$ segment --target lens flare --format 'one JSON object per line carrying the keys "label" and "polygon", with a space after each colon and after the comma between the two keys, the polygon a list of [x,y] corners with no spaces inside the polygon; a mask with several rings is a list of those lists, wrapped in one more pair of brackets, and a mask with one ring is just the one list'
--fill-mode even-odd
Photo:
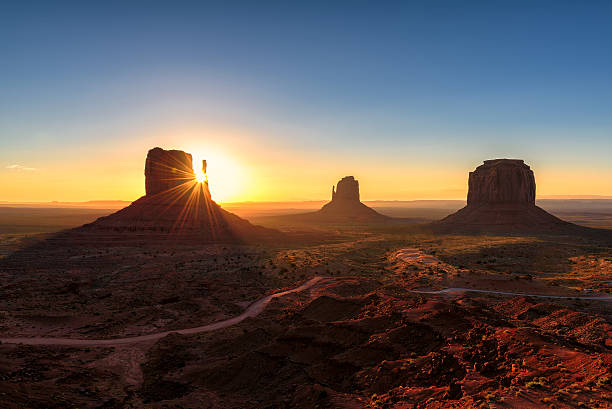
{"label": "lens flare", "polygon": [[200,169],[199,170],[195,169],[194,168],[195,180],[196,178],[197,182],[202,183],[206,181],[207,179],[207,177],[205,173]]}
{"label": "lens flare", "polygon": [[[235,200],[243,194],[245,189],[245,171],[244,166],[233,158],[223,152],[208,148],[192,149],[194,174],[197,181],[201,183],[207,182],[210,183],[210,189],[214,200],[221,202]],[[202,168],[202,162],[203,158],[207,163],[207,168],[205,174]]]}

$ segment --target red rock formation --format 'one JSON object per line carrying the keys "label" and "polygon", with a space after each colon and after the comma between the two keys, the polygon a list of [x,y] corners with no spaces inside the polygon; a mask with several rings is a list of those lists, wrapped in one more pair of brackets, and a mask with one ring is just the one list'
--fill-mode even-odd
{"label": "red rock formation", "polygon": [[500,203],[526,204],[535,205],[535,180],[533,172],[528,165],[524,164],[524,160],[500,159],[494,160],[486,160],[483,165],[478,166],[474,171],[469,173],[469,188],[467,201],[469,205]]}
{"label": "red rock formation", "polygon": [[332,201],[336,200],[345,201],[360,201],[359,184],[357,180],[355,180],[353,176],[346,176],[338,182],[335,194],[332,195]]}
{"label": "red rock formation", "polygon": [[336,188],[332,187],[332,200],[323,206],[319,211],[302,215],[295,215],[299,218],[312,221],[335,222],[368,222],[385,221],[390,218],[383,215],[360,202],[359,183],[353,176],[348,176],[341,179],[338,183]]}
{"label": "red rock formation", "polygon": [[535,205],[535,180],[533,171],[522,160],[504,159],[486,160],[469,175],[469,184],[467,206],[441,220],[437,225],[452,229],[483,230],[491,229],[512,231],[513,230],[545,230],[570,225],[543,210]]}
{"label": "red rock formation", "polygon": [[[192,163],[192,155],[179,150],[165,150],[158,147],[149,150],[145,163],[145,186],[146,196],[157,196],[158,201],[166,199],[174,200],[174,193],[181,193],[194,187],[198,187]],[[209,199],[211,199],[207,180],[200,185],[204,195]],[[206,174],[206,160],[202,160],[202,167],[203,173]]]}
{"label": "red rock formation", "polygon": [[[196,180],[192,167],[192,158],[190,154],[176,150],[167,151],[159,148],[149,150],[145,164],[145,179],[146,195],[140,198],[127,207],[87,225],[83,226],[82,230],[95,232],[112,231],[120,236],[129,232],[139,234],[144,237],[165,236],[192,238],[208,242],[238,242],[256,240],[266,237],[275,237],[281,234],[277,231],[253,225],[247,221],[223,209],[212,200],[207,181],[201,183]],[[203,170],[206,171],[206,161],[203,161]]]}
{"label": "red rock formation", "polygon": [[156,147],[148,152],[145,164],[145,183],[146,195],[152,195],[170,190],[187,182],[191,182],[194,178],[191,155],[182,151],[176,150],[166,150]]}

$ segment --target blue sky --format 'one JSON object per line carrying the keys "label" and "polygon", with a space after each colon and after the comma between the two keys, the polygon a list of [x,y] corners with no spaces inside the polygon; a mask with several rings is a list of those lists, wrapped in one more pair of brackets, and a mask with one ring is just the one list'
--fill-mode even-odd
{"label": "blue sky", "polygon": [[[59,164],[77,155],[92,156],[91,166],[99,170],[100,164],[129,159],[117,154],[123,145],[138,165],[124,167],[127,173],[140,170],[142,153],[155,144],[191,144],[169,136],[177,128],[196,138],[188,129],[225,130],[242,136],[228,139],[224,149],[232,152],[241,141],[259,154],[262,162],[279,160],[265,155],[270,150],[301,161],[327,161],[338,156],[337,176],[358,172],[362,162],[373,163],[366,176],[372,183],[406,164],[408,169],[446,169],[461,173],[461,178],[479,162],[491,157],[521,157],[545,174],[581,173],[602,177],[592,188],[594,194],[612,194],[612,114],[610,69],[612,61],[612,6],[606,2],[505,2],[497,1],[359,2],[96,2],[22,2],[0,5],[0,164],[4,173],[11,164],[45,168],[50,175],[61,168]],[[208,143],[223,146],[223,134],[210,131],[200,137]],[[570,183],[564,192],[558,179],[556,187],[545,192],[559,194],[585,193]],[[315,187],[292,199],[320,198]],[[404,188],[397,199],[418,194]],[[372,198],[390,198],[394,192],[387,190]],[[461,189],[455,181],[439,189]],[[92,171],[85,160],[79,168]],[[248,152],[235,154],[241,161]]]}

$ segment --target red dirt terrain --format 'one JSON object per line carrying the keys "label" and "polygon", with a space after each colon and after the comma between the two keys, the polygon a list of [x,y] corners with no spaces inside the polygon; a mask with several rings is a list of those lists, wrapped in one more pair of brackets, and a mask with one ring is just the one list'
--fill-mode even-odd
{"label": "red dirt terrain", "polygon": [[[1,265],[29,264],[32,272],[38,271],[38,279],[26,287],[19,271],[3,276],[2,335],[111,339],[203,325],[236,316],[261,296],[297,286],[316,274],[332,275],[305,291],[273,299],[262,313],[218,331],[182,335],[173,333],[160,339],[126,345],[72,346],[4,344],[0,346],[0,399],[7,408],[89,407],[94,408],[152,407],[159,408],[203,407],[218,408],[368,408],[460,408],[483,407],[514,408],[604,408],[612,406],[611,373],[612,369],[610,303],[603,300],[545,299],[472,293],[420,294],[413,292],[458,287],[523,292],[544,295],[595,296],[609,294],[609,244],[585,242],[562,246],[563,238],[362,235],[359,231],[348,240],[336,244],[256,250],[252,247],[212,247],[204,252],[179,247],[167,253],[152,248],[128,249],[117,248],[106,254],[90,248],[74,250],[72,263],[97,270],[74,272],[74,279],[41,267],[49,263],[23,260],[30,248],[4,259]],[[127,256],[134,268],[114,272],[112,265]],[[53,299],[65,299],[50,311],[43,310]],[[574,279],[552,285],[561,273]],[[77,277],[79,283],[75,291],[68,289]],[[534,259],[528,251],[540,253],[542,260]],[[510,263],[516,273],[505,270]]]}
{"label": "red dirt terrain", "polygon": [[[144,370],[145,381],[162,383],[182,379],[190,387],[175,398],[178,403],[192,404],[190,391],[203,389],[219,400],[220,407],[390,407],[394,408],[435,407],[607,407],[611,404],[610,375],[612,360],[608,344],[612,327],[609,323],[576,311],[570,307],[522,298],[500,300],[478,297],[447,298],[412,295],[403,288],[401,281],[384,285],[372,280],[348,278],[317,290],[313,300],[297,300],[269,312],[240,329],[198,340],[178,336],[166,345],[161,343],[149,352],[154,364]],[[185,355],[184,361],[169,373],[163,363],[165,350],[179,348]]]}

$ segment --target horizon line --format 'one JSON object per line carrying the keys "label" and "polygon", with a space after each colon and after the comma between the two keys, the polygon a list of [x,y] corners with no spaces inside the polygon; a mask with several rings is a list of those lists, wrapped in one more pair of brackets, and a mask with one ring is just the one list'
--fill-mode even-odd
{"label": "horizon line", "polygon": [[[92,200],[67,200],[31,201],[27,200],[19,201],[4,201],[0,200],[0,205],[66,205],[116,203],[131,203],[135,200],[113,199],[94,199]],[[271,204],[280,203],[317,203],[331,201],[328,197],[327,199],[279,200],[249,200],[227,201],[218,201],[218,203],[225,204],[263,204],[267,203]],[[543,195],[536,196],[536,200],[612,200],[612,195]],[[362,199],[361,202],[385,202],[390,203],[413,202],[446,201],[461,201],[465,202],[467,198],[435,198],[431,199]]]}

